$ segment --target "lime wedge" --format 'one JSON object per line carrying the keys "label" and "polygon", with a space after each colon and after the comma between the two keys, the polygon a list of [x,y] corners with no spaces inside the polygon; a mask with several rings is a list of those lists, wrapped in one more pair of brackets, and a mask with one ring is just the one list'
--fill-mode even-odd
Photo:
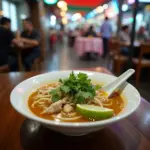
{"label": "lime wedge", "polygon": [[105,119],[112,117],[114,114],[114,113],[113,109],[104,108],[97,106],[82,104],[83,105],[77,104],[76,107],[77,112],[79,112],[82,116],[87,118],[92,119],[98,120]]}

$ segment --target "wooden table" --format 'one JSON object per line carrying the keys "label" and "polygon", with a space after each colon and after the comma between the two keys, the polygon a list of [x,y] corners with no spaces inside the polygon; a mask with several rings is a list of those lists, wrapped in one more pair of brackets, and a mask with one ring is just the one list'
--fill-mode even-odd
{"label": "wooden table", "polygon": [[18,69],[19,71],[23,71],[22,57],[22,54],[23,48],[21,48],[22,46],[21,44],[20,47],[13,45],[12,48],[13,48],[13,52],[17,57],[17,64],[18,62],[17,66],[18,64]]}
{"label": "wooden table", "polygon": [[[8,74],[0,74],[0,134],[0,150],[150,150],[150,105],[147,101],[142,98],[140,106],[135,113],[126,119],[125,119],[107,127],[100,131],[95,133],[80,137],[68,137],[58,133],[52,131],[43,127],[38,123],[34,121],[25,118],[15,111],[10,104],[10,100],[9,98],[11,90],[19,83],[24,80],[39,73],[10,73]],[[110,73],[105,69],[100,67],[95,69],[89,69],[94,71],[95,70],[100,71],[106,73]]]}

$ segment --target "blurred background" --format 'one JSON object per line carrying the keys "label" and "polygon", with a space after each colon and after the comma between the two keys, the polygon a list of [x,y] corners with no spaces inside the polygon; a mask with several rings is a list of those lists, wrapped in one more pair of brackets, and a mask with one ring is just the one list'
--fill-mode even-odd
{"label": "blurred background", "polygon": [[0,0],[0,73],[13,72],[35,71],[46,72],[56,70],[78,69],[89,68],[94,68],[95,71],[100,71],[101,67],[105,67],[116,75],[119,75],[128,68],[132,68],[136,69],[136,73],[131,82],[138,87],[141,92],[145,97],[150,98],[150,95],[148,91],[149,87],[150,47],[150,0],[85,0],[87,1],[79,0]]}

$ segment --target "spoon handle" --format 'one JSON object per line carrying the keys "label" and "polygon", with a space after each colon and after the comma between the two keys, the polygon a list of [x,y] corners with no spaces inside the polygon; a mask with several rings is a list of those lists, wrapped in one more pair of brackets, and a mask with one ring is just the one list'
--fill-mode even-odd
{"label": "spoon handle", "polygon": [[124,73],[121,75],[115,80],[109,84],[103,87],[102,90],[106,92],[108,95],[108,97],[122,84],[136,71],[134,69],[130,69],[128,70]]}

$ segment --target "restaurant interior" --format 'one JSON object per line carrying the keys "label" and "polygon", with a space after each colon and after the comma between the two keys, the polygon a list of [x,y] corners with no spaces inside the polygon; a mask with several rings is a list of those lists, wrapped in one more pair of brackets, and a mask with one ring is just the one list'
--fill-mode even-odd
{"label": "restaurant interior", "polygon": [[50,0],[0,0],[0,90],[0,150],[46,150],[50,149],[81,150],[95,150],[99,149],[106,150],[150,150],[150,49],[150,0]]}

